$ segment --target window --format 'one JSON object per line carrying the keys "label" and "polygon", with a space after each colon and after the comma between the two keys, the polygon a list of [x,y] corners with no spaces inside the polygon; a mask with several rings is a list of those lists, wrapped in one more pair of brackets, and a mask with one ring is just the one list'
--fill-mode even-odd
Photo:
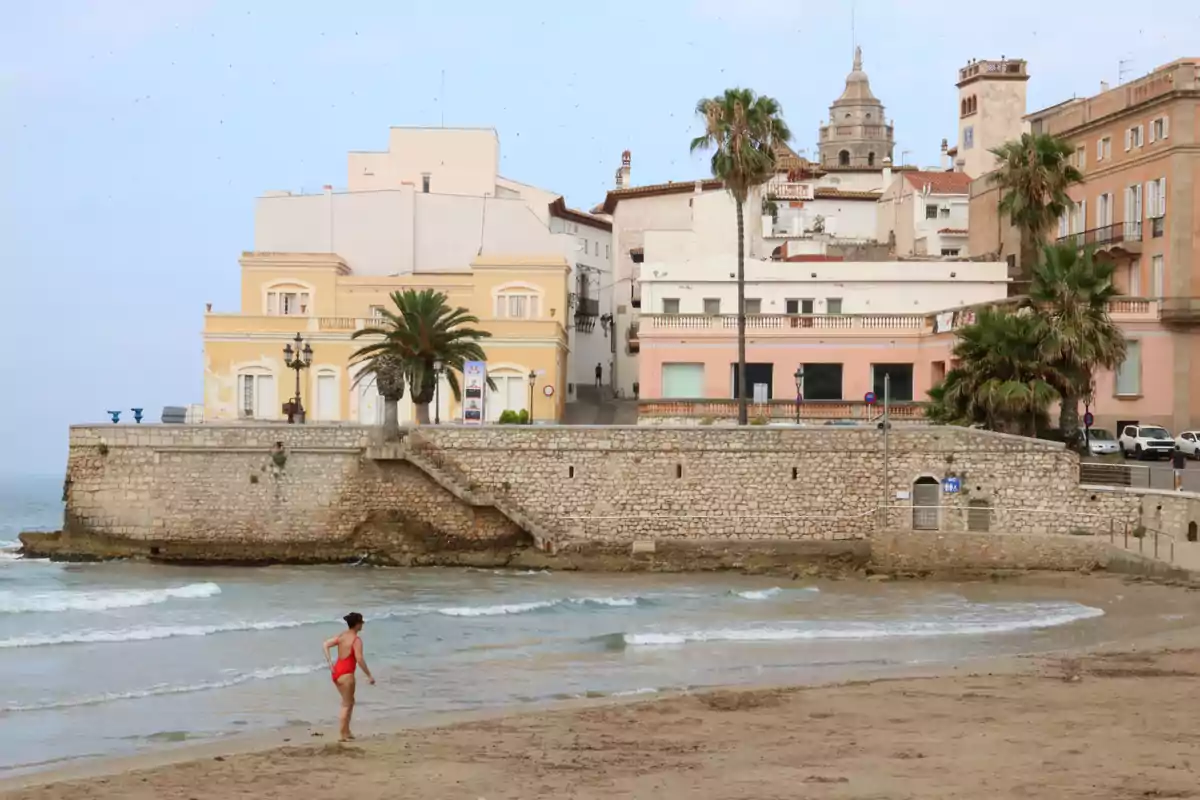
{"label": "window", "polygon": [[1125,150],[1128,151],[1135,147],[1139,148],[1143,146],[1144,128],[1143,124],[1126,129],[1125,136]]}
{"label": "window", "polygon": [[597,241],[593,244],[595,245],[595,250],[594,254],[599,257],[600,249],[600,243],[601,242]]}
{"label": "window", "polygon": [[539,296],[530,289],[514,289],[500,292],[496,296],[495,317],[503,319],[540,319]]}
{"label": "window", "polygon": [[745,314],[749,315],[754,314],[761,314],[761,298],[745,298]]}
{"label": "window", "polygon": [[677,399],[691,399],[702,398],[706,396],[704,385],[704,363],[663,363],[662,368],[662,397]]}
{"label": "window", "polygon": [[951,211],[949,205],[944,205],[939,208],[939,217],[942,219],[949,219]]}
{"label": "window", "polygon": [[827,314],[838,315],[842,314],[842,298],[827,298],[826,303],[826,310]]}
{"label": "window", "polygon": [[1140,377],[1140,341],[1132,340],[1126,342],[1126,356],[1124,361],[1117,370],[1116,377],[1116,395],[1128,397],[1133,396],[1139,396],[1141,392]]}
{"label": "window", "polygon": [[255,371],[238,374],[238,413],[240,418],[261,419],[276,419],[276,394],[274,376],[268,373]]}
{"label": "window", "polygon": [[422,176],[422,193],[430,193],[431,175],[425,172]]}
{"label": "window", "polygon": [[1165,177],[1160,179],[1149,181],[1146,185],[1147,207],[1149,217],[1154,218],[1160,218],[1165,216],[1166,184]]}
{"label": "window", "polygon": [[938,206],[935,204],[927,204],[925,209],[926,213],[926,220],[936,220],[938,216]]}
{"label": "window", "polygon": [[1111,159],[1111,137],[1103,137],[1097,141],[1097,152],[1096,156],[1098,162]]}
{"label": "window", "polygon": [[1076,147],[1074,162],[1077,169],[1083,170],[1086,165],[1086,148],[1082,146]]}
{"label": "window", "polygon": [[1150,142],[1153,143],[1168,138],[1169,134],[1169,118],[1162,117],[1154,120],[1151,124],[1150,133]]}
{"label": "window", "polygon": [[847,150],[843,150],[839,152],[838,160],[839,158],[839,166],[849,166],[850,162],[850,154]]}
{"label": "window", "polygon": [[966,126],[963,130],[963,149],[965,150],[973,148],[973,126]]}
{"label": "window", "polygon": [[[1142,188],[1141,183],[1127,187],[1125,206],[1125,221],[1127,224],[1132,223],[1140,223],[1143,215],[1142,194]],[[1133,235],[1132,231],[1127,231],[1127,235]]]}
{"label": "window", "polygon": [[868,166],[874,166],[876,157],[874,152],[870,152],[868,155]]}
{"label": "window", "polygon": [[605,257],[606,259],[610,259],[610,245],[606,243],[605,248]]}
{"label": "window", "polygon": [[1102,228],[1112,225],[1113,211],[1113,196],[1110,192],[1099,195],[1098,200],[1096,218],[1097,227]]}
{"label": "window", "polygon": [[885,376],[889,377],[888,396],[891,401],[913,401],[913,366],[910,362],[906,364],[872,364],[872,384],[874,392],[881,402],[885,396]]}
{"label": "window", "polygon": [[338,378],[336,373],[331,370],[322,369],[316,374],[315,411],[315,418],[319,421],[336,421],[340,419],[340,404],[338,394]]}
{"label": "window", "polygon": [[1156,255],[1151,257],[1151,274],[1152,296],[1156,298],[1162,298],[1164,295],[1164,255]]}
{"label": "window", "polygon": [[961,248],[941,248],[941,256],[957,256],[960,254]]}
{"label": "window", "polygon": [[662,314],[680,314],[680,300],[677,298],[665,298],[662,300],[663,308]]}
{"label": "window", "polygon": [[703,301],[704,313],[707,315],[718,315],[721,313],[720,308],[720,298],[705,298]]}
{"label": "window", "polygon": [[786,314],[813,314],[814,304],[813,299],[788,299],[786,302]]}
{"label": "window", "polygon": [[586,254],[588,251],[588,240],[584,237],[578,237],[578,249]]}
{"label": "window", "polygon": [[296,316],[308,316],[310,306],[310,295],[307,291],[290,290],[286,291],[271,291],[267,293],[267,315]]}
{"label": "window", "polygon": [[383,319],[384,317],[385,306],[373,305],[369,308],[371,320],[376,320]]}
{"label": "window", "polygon": [[825,400],[843,400],[843,363],[812,363],[803,365],[804,374],[802,382],[803,394],[803,399],[816,401]]}
{"label": "window", "polygon": [[1140,259],[1135,259],[1127,266],[1127,284],[1128,288],[1127,295],[1135,297],[1141,297],[1141,282]]}

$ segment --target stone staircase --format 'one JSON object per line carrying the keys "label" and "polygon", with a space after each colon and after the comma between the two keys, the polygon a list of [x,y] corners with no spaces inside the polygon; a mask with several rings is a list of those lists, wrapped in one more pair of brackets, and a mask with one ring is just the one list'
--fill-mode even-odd
{"label": "stone staircase", "polygon": [[553,529],[510,498],[484,491],[451,457],[415,432],[409,432],[401,442],[379,445],[369,449],[368,457],[405,461],[423,472],[434,482],[468,505],[475,507],[493,507],[523,530],[530,534],[539,550],[552,553],[556,551],[559,537]]}

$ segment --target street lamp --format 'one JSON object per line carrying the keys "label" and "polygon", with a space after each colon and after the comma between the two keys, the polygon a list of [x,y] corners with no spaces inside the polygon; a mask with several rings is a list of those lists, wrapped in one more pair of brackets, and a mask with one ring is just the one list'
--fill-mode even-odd
{"label": "street lamp", "polygon": [[295,385],[295,395],[291,405],[291,410],[288,415],[289,423],[304,422],[305,414],[301,401],[301,372],[311,366],[313,355],[313,351],[310,345],[302,339],[298,331],[294,339],[295,349],[291,343],[286,344],[283,352],[286,367],[295,370],[296,374]]}
{"label": "street lamp", "polygon": [[433,367],[435,378],[435,424],[440,424],[440,383],[444,367],[442,360],[434,360]]}
{"label": "street lamp", "polygon": [[802,365],[797,367],[797,369],[794,374],[796,393],[795,424],[800,425],[800,407],[803,400],[804,370]]}
{"label": "street lamp", "polygon": [[537,375],[535,371],[531,370],[528,376],[529,388],[529,405],[528,424],[533,424],[533,411],[534,391]]}

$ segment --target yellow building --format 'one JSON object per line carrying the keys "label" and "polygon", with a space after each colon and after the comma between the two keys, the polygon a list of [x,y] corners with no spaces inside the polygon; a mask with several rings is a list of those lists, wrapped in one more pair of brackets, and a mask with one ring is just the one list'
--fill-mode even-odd
{"label": "yellow building", "polygon": [[[298,333],[313,350],[312,365],[300,373],[300,398],[310,420],[381,423],[384,408],[371,376],[359,381],[350,355],[368,339],[351,340],[354,331],[371,326],[378,309],[390,305],[389,295],[396,290],[430,288],[447,294],[449,305],[466,307],[493,336],[480,342],[486,351],[489,375],[497,386],[487,396],[487,420],[496,421],[503,410],[529,409],[531,371],[537,376],[533,388],[533,420],[561,420],[567,388],[569,265],[561,255],[511,256],[477,256],[466,271],[357,276],[342,257],[326,253],[246,252],[242,258],[241,313],[207,313],[205,321],[205,418],[210,421],[247,419],[283,420],[282,405],[296,395],[296,372],[285,365],[284,348]],[[439,390],[441,420],[460,419],[460,409],[444,379]],[[408,390],[398,409],[401,423],[416,418]]]}

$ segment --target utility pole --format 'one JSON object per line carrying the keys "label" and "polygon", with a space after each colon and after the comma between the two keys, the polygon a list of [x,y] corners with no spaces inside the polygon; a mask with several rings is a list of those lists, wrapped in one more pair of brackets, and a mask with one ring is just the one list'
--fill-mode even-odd
{"label": "utility pole", "polygon": [[883,406],[883,473],[881,482],[882,488],[882,516],[881,525],[885,528],[888,522],[889,488],[889,454],[890,420],[889,412],[890,398],[890,375],[885,373],[884,379]]}

